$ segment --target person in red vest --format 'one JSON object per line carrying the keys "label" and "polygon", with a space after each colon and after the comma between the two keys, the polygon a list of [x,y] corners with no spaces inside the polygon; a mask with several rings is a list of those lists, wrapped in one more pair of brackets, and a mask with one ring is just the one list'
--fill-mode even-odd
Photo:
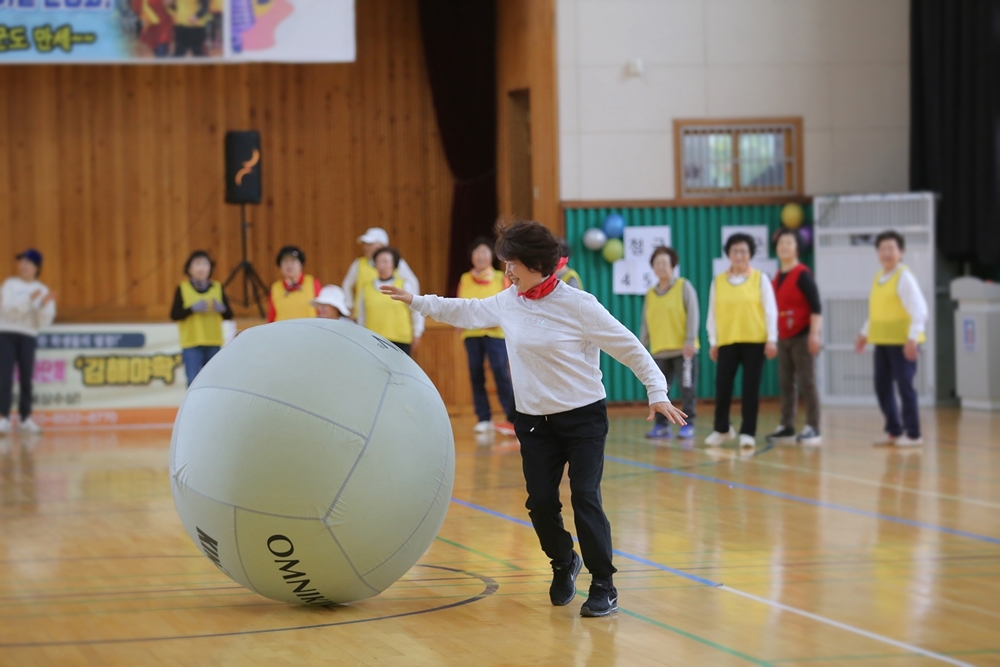
{"label": "person in red vest", "polygon": [[[820,425],[820,409],[815,370],[815,358],[821,347],[822,314],[818,289],[809,269],[799,261],[800,236],[795,229],[783,228],[775,235],[776,253],[780,262],[780,272],[772,279],[778,308],[778,351],[781,406],[781,421],[777,429],[766,439],[771,443],[815,445],[821,444]],[[800,433],[796,434],[795,425],[797,397],[800,392],[806,409],[806,424]]]}

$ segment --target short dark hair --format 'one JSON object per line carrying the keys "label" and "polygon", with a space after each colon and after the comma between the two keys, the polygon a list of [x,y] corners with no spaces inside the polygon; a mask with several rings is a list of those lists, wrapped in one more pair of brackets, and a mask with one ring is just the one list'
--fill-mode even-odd
{"label": "short dark hair", "polygon": [[497,241],[495,247],[495,252],[498,258],[504,261],[519,261],[528,269],[547,276],[554,272],[560,258],[560,242],[551,231],[538,222],[526,220],[517,220],[509,225],[502,219],[497,222],[496,229]]}
{"label": "short dark hair", "polygon": [[210,267],[209,277],[214,269],[215,263],[211,258],[207,251],[201,250],[195,250],[187,259],[184,266],[184,273],[190,277],[190,267],[195,259],[202,258],[208,260]]}
{"label": "short dark hair", "polygon": [[398,250],[392,247],[385,246],[379,249],[372,255],[372,261],[375,262],[380,254],[388,253],[392,256],[394,268],[398,268],[401,256]]}
{"label": "short dark hair", "polygon": [[494,251],[494,241],[490,238],[486,236],[477,236],[468,247],[468,252],[470,256],[479,246],[484,245],[488,247],[492,254]]}
{"label": "short dark hair", "polygon": [[776,249],[780,239],[784,236],[790,236],[795,239],[797,253],[802,247],[802,239],[798,230],[787,227],[780,227],[775,233],[773,237],[773,244]]}
{"label": "short dark hair", "polygon": [[287,256],[289,256],[300,261],[300,263],[304,266],[306,260],[304,252],[299,247],[292,245],[286,245],[279,250],[276,259],[276,265],[280,268],[282,260]]}
{"label": "short dark hair", "polygon": [[558,239],[560,246],[560,258],[566,258],[568,259],[571,255],[571,248],[568,242],[565,238],[560,238]]}
{"label": "short dark hair", "polygon": [[657,257],[661,255],[666,255],[670,258],[672,267],[676,268],[679,264],[679,256],[675,249],[663,245],[655,247],[650,258],[650,266],[652,267]]}
{"label": "short dark hair", "polygon": [[740,243],[744,243],[747,245],[751,258],[755,255],[756,249],[756,243],[753,237],[745,233],[735,233],[728,238],[724,247],[724,254],[728,257],[731,247]]}
{"label": "short dark hair", "polygon": [[877,235],[875,243],[875,248],[878,249],[883,241],[891,240],[895,241],[900,251],[905,250],[905,238],[899,233],[894,230],[887,230]]}

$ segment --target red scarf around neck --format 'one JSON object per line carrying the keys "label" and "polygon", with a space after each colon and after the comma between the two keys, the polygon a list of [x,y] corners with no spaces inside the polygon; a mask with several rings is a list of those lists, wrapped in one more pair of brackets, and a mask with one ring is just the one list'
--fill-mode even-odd
{"label": "red scarf around neck", "polygon": [[551,274],[540,283],[527,291],[519,292],[518,295],[527,299],[536,300],[543,298],[552,292],[555,288],[559,281],[555,273]]}

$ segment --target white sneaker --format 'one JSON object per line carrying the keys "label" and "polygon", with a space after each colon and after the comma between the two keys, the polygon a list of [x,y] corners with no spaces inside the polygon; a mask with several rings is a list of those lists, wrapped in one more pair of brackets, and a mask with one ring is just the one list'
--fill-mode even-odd
{"label": "white sneaker", "polygon": [[493,431],[493,423],[490,421],[480,421],[475,425],[473,429],[475,433],[485,433]]}
{"label": "white sneaker", "polygon": [[819,446],[822,442],[822,438],[819,432],[809,425],[805,425],[797,438],[797,442],[806,446]]}
{"label": "white sneaker", "polygon": [[724,433],[722,432],[714,431],[704,439],[704,445],[713,447],[722,445],[728,441],[736,438],[736,432],[733,426],[731,425],[728,432]]}
{"label": "white sneaker", "polygon": [[911,438],[905,434],[895,439],[894,445],[898,447],[913,447],[923,445],[923,437]]}
{"label": "white sneaker", "polygon": [[26,419],[21,421],[19,425],[19,430],[34,434],[41,433],[42,429],[37,423],[35,423],[30,417]]}
{"label": "white sneaker", "polygon": [[9,419],[5,417],[0,418],[0,435],[4,435],[8,434],[12,431],[12,427],[11,423]]}
{"label": "white sneaker", "polygon": [[747,434],[741,434],[739,437],[739,444],[741,448],[755,448],[756,444],[755,437]]}

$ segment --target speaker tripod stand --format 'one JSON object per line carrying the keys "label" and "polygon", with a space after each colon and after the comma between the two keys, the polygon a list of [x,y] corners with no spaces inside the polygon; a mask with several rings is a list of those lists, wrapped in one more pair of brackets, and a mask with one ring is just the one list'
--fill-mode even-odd
{"label": "speaker tripod stand", "polygon": [[251,305],[250,296],[252,291],[253,300],[257,305],[261,318],[265,317],[265,310],[263,306],[263,299],[268,293],[268,288],[251,263],[248,259],[247,246],[247,235],[249,224],[246,219],[246,204],[240,204],[242,260],[231,272],[223,284],[224,290],[242,272],[243,301],[238,301],[245,309]]}

